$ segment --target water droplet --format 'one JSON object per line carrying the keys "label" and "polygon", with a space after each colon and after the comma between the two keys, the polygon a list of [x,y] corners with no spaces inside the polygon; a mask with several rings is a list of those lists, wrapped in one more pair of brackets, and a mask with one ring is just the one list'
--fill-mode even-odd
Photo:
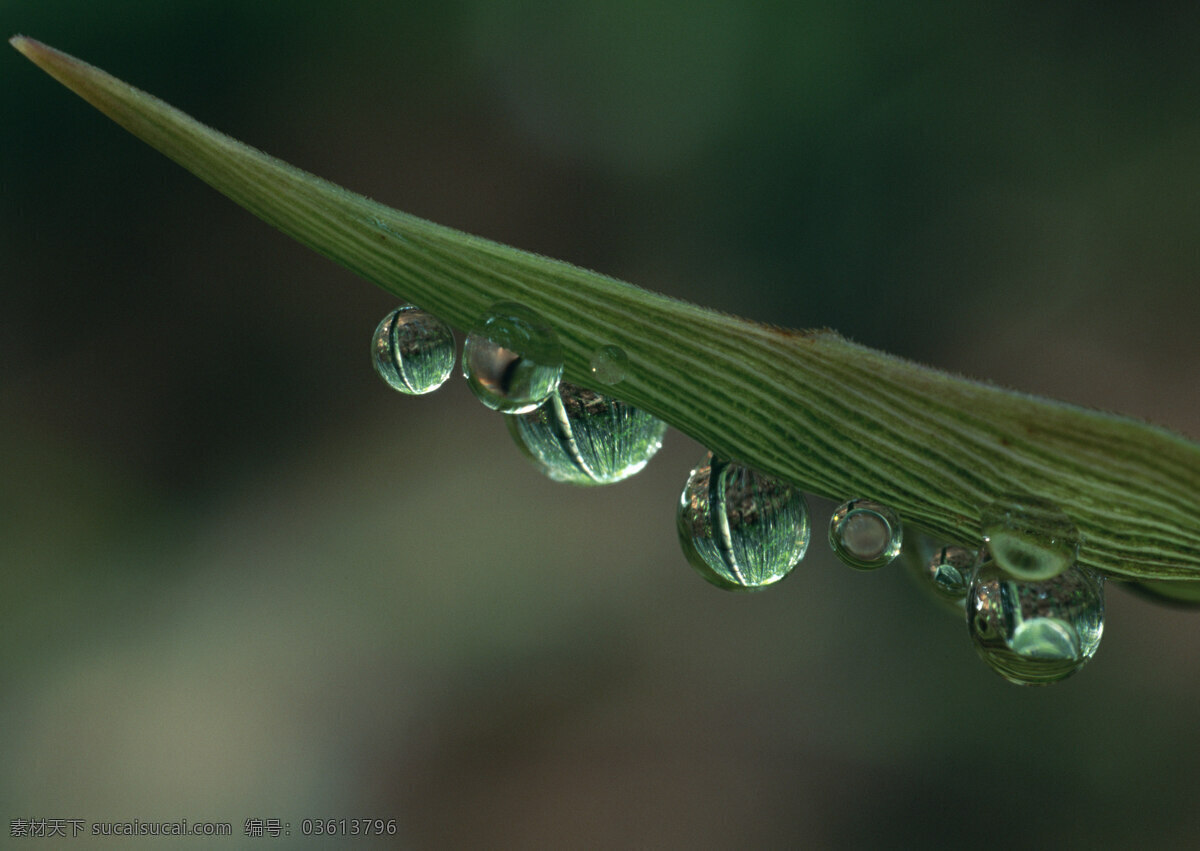
{"label": "water droplet", "polygon": [[977,552],[960,546],[946,546],[936,551],[926,564],[926,574],[934,590],[940,596],[951,601],[960,601],[965,598],[977,557]]}
{"label": "water droplet", "polygon": [[859,570],[873,570],[889,564],[900,551],[902,543],[902,527],[899,517],[890,508],[866,499],[853,499],[841,505],[831,516],[829,535],[830,545],[837,556],[846,564]]}
{"label": "water droplet", "polygon": [[677,513],[677,527],[685,557],[709,582],[728,590],[756,590],[783,579],[804,556],[810,538],[807,508],[802,492],[790,484],[758,473],[740,465],[720,460],[709,453],[691,473],[682,493]]}
{"label": "water droplet", "polygon": [[529,413],[547,399],[557,386],[563,369],[563,354],[555,332],[535,311],[515,303],[498,303],[480,318],[466,339],[463,354],[463,372],[472,391],[486,407],[508,414]]}
{"label": "water droplet", "polygon": [[983,511],[981,518],[982,534],[992,557],[998,566],[1016,578],[1036,580],[1049,578],[1072,566],[1078,557],[1080,538],[1078,530],[1069,517],[1050,501],[1033,497],[1011,497],[991,505]]}
{"label": "water droplet", "polygon": [[641,410],[592,390],[561,381],[557,390],[546,403],[529,413],[508,418],[508,427],[521,449],[552,479],[584,485],[607,484],[623,480],[639,472],[661,447],[667,423]]}
{"label": "water droplet", "polygon": [[590,371],[598,382],[607,385],[615,385],[626,378],[628,366],[628,357],[622,348],[612,345],[606,345],[596,350],[590,360]]}
{"label": "water droplet", "polygon": [[412,305],[406,305],[393,310],[377,326],[372,343],[372,362],[377,373],[393,388],[406,394],[419,395],[432,392],[444,383],[452,370],[455,357],[455,342],[450,328],[438,318]]}
{"label": "water droplet", "polygon": [[985,552],[969,586],[966,609],[968,629],[978,653],[993,670],[1013,683],[1028,685],[1048,684],[1063,679],[1078,670],[1096,653],[1103,631],[1104,609],[1103,576],[1077,563],[1051,578],[1038,581],[1015,579]]}

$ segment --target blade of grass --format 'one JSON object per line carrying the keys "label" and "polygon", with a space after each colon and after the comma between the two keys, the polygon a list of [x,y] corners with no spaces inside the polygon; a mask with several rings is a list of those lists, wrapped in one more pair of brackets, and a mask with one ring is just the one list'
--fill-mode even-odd
{"label": "blade of grass", "polygon": [[565,379],[596,389],[588,368],[590,354],[603,345],[618,345],[629,355],[628,377],[615,387],[596,388],[655,414],[716,452],[835,500],[866,496],[896,508],[906,522],[948,541],[978,546],[982,509],[1009,494],[1052,499],[1076,522],[1084,538],[1079,561],[1114,576],[1148,579],[1200,579],[1200,444],[1137,420],[1025,395],[921,366],[847,341],[829,330],[789,331],[737,318],[657,295],[603,275],[437,225],[349,192],[206,127],[183,113],[98,69],[34,40],[17,35],[10,42],[25,56],[109,117],[262,219],[404,300],[415,303],[463,330],[496,301],[518,301],[538,311],[557,329],[566,355]]}

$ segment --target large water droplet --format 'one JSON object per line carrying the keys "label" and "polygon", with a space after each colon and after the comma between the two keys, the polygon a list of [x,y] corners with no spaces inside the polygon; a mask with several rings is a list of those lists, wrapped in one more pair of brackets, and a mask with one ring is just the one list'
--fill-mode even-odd
{"label": "large water droplet", "polygon": [[560,381],[557,390],[546,403],[529,413],[508,418],[508,427],[522,450],[552,479],[584,485],[607,484],[622,480],[639,472],[661,447],[667,423],[645,412],[595,391]]}
{"label": "large water droplet", "polygon": [[832,515],[829,530],[829,540],[834,553],[846,564],[859,570],[873,570],[889,564],[900,552],[903,536],[901,521],[892,509],[867,499],[853,499],[841,505]]}
{"label": "large water droplet", "polygon": [[606,345],[596,350],[591,357],[589,365],[592,374],[598,382],[610,386],[618,383],[626,378],[628,366],[628,357],[622,348],[612,345]]}
{"label": "large water droplet", "polygon": [[993,670],[1013,683],[1027,685],[1049,684],[1069,676],[1085,664],[1096,653],[1103,631],[1104,609],[1103,576],[1077,563],[1049,579],[1036,581],[1015,579],[984,551],[969,586],[966,604],[967,626],[978,653]]}
{"label": "large water droplet", "polygon": [[961,601],[965,598],[977,557],[977,551],[958,546],[945,546],[936,551],[926,564],[926,575],[934,591],[941,597],[950,601]]}
{"label": "large water droplet", "polygon": [[1033,497],[1012,497],[993,504],[984,510],[981,517],[981,531],[992,557],[998,566],[1016,578],[1035,580],[1049,578],[1065,570],[1075,563],[1079,553],[1080,539],[1078,530],[1069,517],[1050,501]]}
{"label": "large water droplet", "polygon": [[677,528],[683,550],[690,563],[711,583],[727,590],[756,590],[783,579],[804,556],[810,538],[807,508],[802,492],[790,484],[758,473],[740,465],[720,460],[709,453],[691,473],[682,493],[677,513]]}
{"label": "large water droplet", "polygon": [[554,330],[534,311],[517,303],[497,303],[479,319],[466,339],[463,354],[463,372],[472,391],[487,407],[508,414],[526,413],[535,409],[550,396],[558,384],[563,368],[563,353]]}
{"label": "large water droplet", "polygon": [[372,343],[372,362],[377,373],[394,389],[407,394],[418,395],[432,392],[444,383],[452,370],[455,356],[454,336],[448,326],[436,317],[412,305],[404,305],[389,313],[377,326]]}

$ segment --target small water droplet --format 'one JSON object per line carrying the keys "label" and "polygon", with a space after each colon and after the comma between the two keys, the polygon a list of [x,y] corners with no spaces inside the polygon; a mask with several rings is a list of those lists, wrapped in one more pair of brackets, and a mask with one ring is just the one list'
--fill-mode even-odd
{"label": "small water droplet", "polygon": [[412,305],[404,305],[390,312],[377,326],[372,342],[372,362],[377,373],[393,388],[406,394],[417,395],[429,393],[437,389],[445,382],[453,368],[455,356],[455,342],[450,328],[438,318]]}
{"label": "small water droplet", "polygon": [[1047,580],[1023,580],[1012,577],[984,550],[969,587],[966,605],[968,630],[978,653],[993,670],[1013,683],[1025,685],[1049,684],[1070,676],[1095,655],[1103,632],[1104,610],[1103,576],[1077,563]]}
{"label": "small water droplet", "polygon": [[1080,541],[1078,529],[1068,516],[1053,502],[1035,497],[1010,497],[986,507],[981,516],[981,530],[989,551],[998,566],[1016,578],[1035,580],[1049,578],[1065,570],[1075,563],[1078,556]]}
{"label": "small water droplet", "polygon": [[661,447],[667,423],[647,413],[603,394],[563,381],[547,402],[530,413],[509,417],[507,426],[520,447],[551,479],[583,485],[606,484],[623,480],[639,472]]}
{"label": "small water droplet", "polygon": [[626,378],[628,367],[628,357],[624,350],[614,345],[606,345],[596,350],[590,360],[590,371],[597,381],[606,385],[615,385]]}
{"label": "small water droplet", "polygon": [[900,552],[903,539],[901,521],[892,509],[867,499],[853,499],[841,505],[833,514],[830,521],[829,540],[834,553],[846,564],[859,570],[873,570],[889,564]]}
{"label": "small water droplet", "polygon": [[790,484],[761,474],[737,464],[723,461],[709,453],[691,473],[682,493],[677,513],[677,528],[684,554],[705,579],[726,590],[756,590],[785,578],[804,556],[809,540],[809,525],[807,508],[802,492]]}
{"label": "small water droplet", "polygon": [[952,601],[960,601],[965,598],[977,557],[977,552],[960,546],[946,546],[935,552],[926,565],[926,574],[935,592],[945,599]]}
{"label": "small water droplet", "polygon": [[498,303],[490,308],[475,324],[465,342],[463,354],[463,372],[473,393],[489,408],[508,414],[528,413],[544,402],[557,387],[563,368],[563,353],[554,330],[534,311],[517,303]]}

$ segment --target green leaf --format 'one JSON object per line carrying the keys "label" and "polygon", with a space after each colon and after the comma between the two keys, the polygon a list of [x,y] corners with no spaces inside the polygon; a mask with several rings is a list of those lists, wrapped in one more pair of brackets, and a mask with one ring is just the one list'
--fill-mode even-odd
{"label": "green leaf", "polygon": [[857,345],[828,330],[784,330],[686,304],[577,267],[436,225],[347,191],[214,131],[161,101],[81,61],[19,35],[13,47],[109,117],[275,227],[392,293],[465,330],[496,301],[518,301],[541,313],[558,331],[566,356],[565,379],[596,389],[588,368],[590,356],[599,347],[616,344],[629,355],[628,377],[615,387],[598,388],[662,418],[716,452],[835,500],[864,496],[895,508],[908,526],[917,526],[946,541],[978,546],[982,510],[1011,494],[1052,500],[1075,521],[1084,538],[1079,561],[1112,575],[1145,579],[1200,579],[1200,444],[1137,420],[1021,394],[948,374]]}

